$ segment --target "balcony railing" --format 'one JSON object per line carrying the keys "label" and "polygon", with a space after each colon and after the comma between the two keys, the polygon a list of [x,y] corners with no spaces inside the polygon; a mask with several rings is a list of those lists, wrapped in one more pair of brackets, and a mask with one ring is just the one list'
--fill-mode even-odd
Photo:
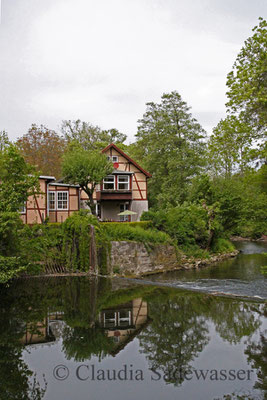
{"label": "balcony railing", "polygon": [[96,191],[96,196],[97,200],[132,200],[132,190],[118,189],[104,189]]}

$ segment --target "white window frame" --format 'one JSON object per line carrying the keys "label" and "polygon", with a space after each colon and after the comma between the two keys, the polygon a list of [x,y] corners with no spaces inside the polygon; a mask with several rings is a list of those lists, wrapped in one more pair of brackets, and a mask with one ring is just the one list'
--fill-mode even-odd
{"label": "white window frame", "polygon": [[[122,212],[128,210],[129,210],[129,203],[123,202],[125,203],[120,203],[120,212]],[[121,215],[119,216],[120,218],[120,222],[125,222],[129,221],[129,216],[127,215]],[[123,207],[123,211],[122,209]]]}
{"label": "white window frame", "polygon": [[[57,207],[56,200],[56,191],[49,191],[48,194],[48,204],[49,202],[48,206],[49,210],[54,211],[55,211]],[[51,192],[54,196],[54,201],[53,199],[55,206],[56,207],[52,208],[50,206],[50,196]]]}
{"label": "white window frame", "polygon": [[112,162],[113,163],[119,162],[118,161],[118,156],[114,155],[110,156],[107,156],[108,160]]}
{"label": "white window frame", "polygon": [[[116,184],[115,181],[115,176],[113,175],[108,175],[107,177],[103,179],[103,190],[114,190],[116,189],[115,184]],[[112,182],[108,181],[105,180],[108,178],[113,178],[113,184],[113,189],[105,189],[105,184],[111,184]]]}
{"label": "white window frame", "polygon": [[28,201],[24,201],[24,202],[20,209],[19,210],[20,214],[26,214],[27,202]]}
{"label": "white window frame", "polygon": [[[117,180],[118,190],[129,190],[130,184],[130,182],[129,175],[118,175]],[[121,189],[119,188],[119,184],[124,184],[126,185],[127,183],[127,188]],[[126,177],[127,178],[127,182],[120,182],[120,179],[121,177],[124,178]]]}
{"label": "white window frame", "polygon": [[[69,192],[67,191],[56,191],[57,195],[56,197],[57,201],[57,206],[56,204],[57,210],[63,211],[67,211],[69,208],[69,194],[68,196]],[[59,208],[58,204],[59,202],[58,195],[60,194],[67,194],[67,207],[65,208]],[[64,201],[66,200],[59,200],[63,202]]]}

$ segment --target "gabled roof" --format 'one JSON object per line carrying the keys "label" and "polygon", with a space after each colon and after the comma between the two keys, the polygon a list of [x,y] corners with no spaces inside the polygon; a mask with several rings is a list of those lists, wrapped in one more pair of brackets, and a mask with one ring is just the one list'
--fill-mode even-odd
{"label": "gabled roof", "polygon": [[138,169],[148,177],[149,177],[153,176],[148,172],[145,170],[138,164],[125,153],[118,147],[114,144],[112,143],[106,147],[102,150],[102,154],[111,148],[113,148],[124,157]]}

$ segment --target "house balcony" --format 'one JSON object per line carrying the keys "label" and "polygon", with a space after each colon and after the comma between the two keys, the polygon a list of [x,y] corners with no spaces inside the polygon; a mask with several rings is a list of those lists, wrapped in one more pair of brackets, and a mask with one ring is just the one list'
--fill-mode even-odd
{"label": "house balcony", "polygon": [[96,191],[96,199],[97,201],[108,200],[132,200],[132,190],[126,190],[122,189],[118,190],[108,189],[104,189],[106,190],[102,190]]}

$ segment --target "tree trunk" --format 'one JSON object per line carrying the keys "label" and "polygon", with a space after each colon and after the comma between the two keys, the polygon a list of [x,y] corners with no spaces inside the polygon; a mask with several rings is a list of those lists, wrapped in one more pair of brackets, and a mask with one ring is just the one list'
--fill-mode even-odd
{"label": "tree trunk", "polygon": [[91,189],[86,188],[88,187],[82,186],[81,185],[82,190],[88,195],[88,199],[87,203],[90,208],[92,215],[96,216],[96,204],[95,204],[93,199],[94,187]]}
{"label": "tree trunk", "polygon": [[91,192],[89,195],[88,193],[89,199],[89,204],[91,211],[92,215],[96,216],[96,204],[95,204],[93,199],[93,195]]}

